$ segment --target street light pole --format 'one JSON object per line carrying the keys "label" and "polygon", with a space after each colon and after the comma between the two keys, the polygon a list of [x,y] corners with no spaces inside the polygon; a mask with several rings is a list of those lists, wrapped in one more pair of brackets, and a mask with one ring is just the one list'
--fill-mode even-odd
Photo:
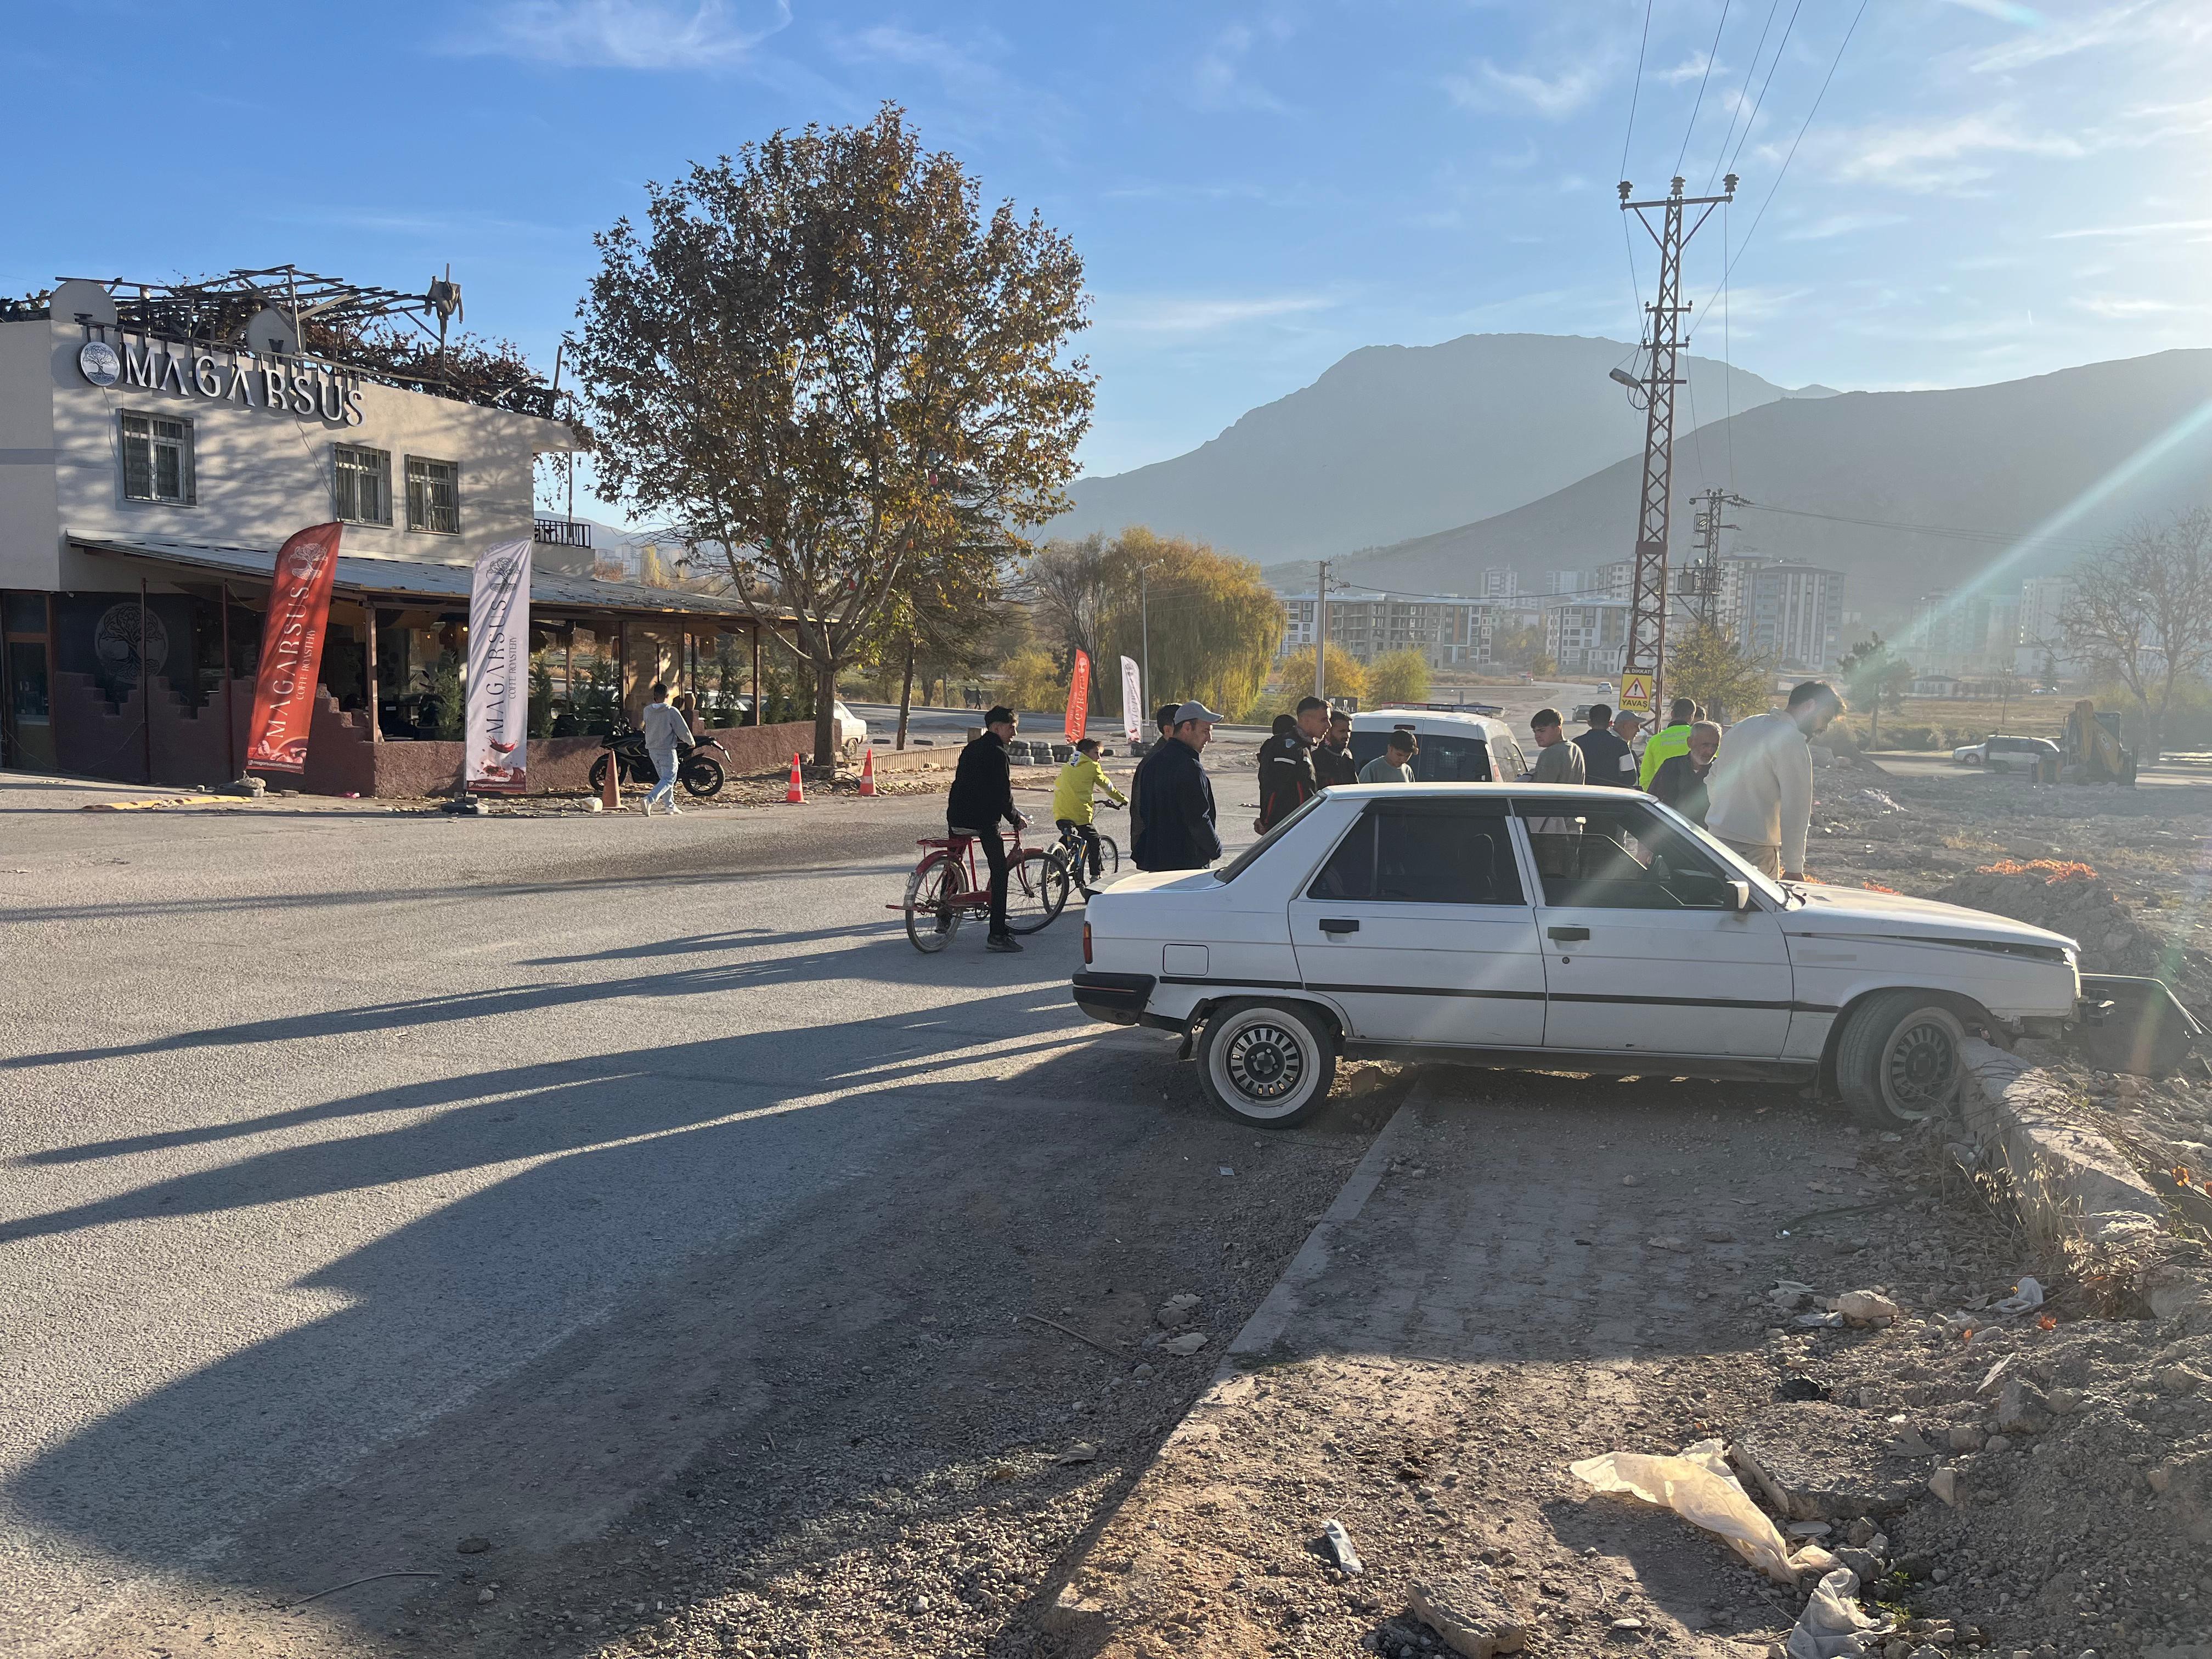
{"label": "street light pole", "polygon": [[1149,653],[1148,565],[1139,565],[1141,649],[1143,681],[1146,696],[1149,697],[1155,695],[1150,668]]}

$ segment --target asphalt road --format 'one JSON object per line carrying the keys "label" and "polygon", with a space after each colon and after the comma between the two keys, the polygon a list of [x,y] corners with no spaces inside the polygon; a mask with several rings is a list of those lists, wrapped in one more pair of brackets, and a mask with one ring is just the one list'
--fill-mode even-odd
{"label": "asphalt road", "polygon": [[[253,1609],[368,1571],[454,1565],[453,1540],[477,1532],[541,1558],[595,1538],[750,1413],[784,1409],[780,1444],[806,1431],[805,1394],[939,1294],[947,1328],[1048,1294],[1046,1255],[1142,1309],[1188,1281],[1175,1249],[1202,1232],[1210,1267],[1230,1261],[1211,1237],[1232,1157],[1255,1215],[1236,1262],[1258,1291],[1303,1232],[1306,1197],[1269,1197],[1273,1179],[1328,1194],[1364,1140],[1351,1128],[1268,1142],[1205,1118],[1157,1035],[1091,1026],[1067,1002],[1079,928],[1065,918],[1013,958],[984,954],[979,926],[925,959],[886,908],[942,809],[938,795],[618,819],[576,813],[459,821],[337,801],[94,814],[82,806],[142,791],[0,781],[0,978],[10,1014],[0,1038],[0,1651],[305,1653],[307,1646],[232,1638]],[[1086,1354],[1049,1329],[1004,1337],[945,1384],[1006,1392],[1036,1342]],[[404,1581],[317,1604],[332,1617],[384,1618]],[[356,1630],[329,1651],[369,1651]]]}
{"label": "asphalt road", "polygon": [[[1990,773],[1983,768],[1954,763],[1948,752],[1881,751],[1869,757],[1885,770],[1897,776],[1955,779],[1970,783],[1984,783],[1990,787],[2015,787],[2025,792],[2038,787],[2025,771]],[[2178,765],[2155,765],[2141,769],[2137,781],[2138,787],[2201,786],[2212,777],[2205,768]]]}

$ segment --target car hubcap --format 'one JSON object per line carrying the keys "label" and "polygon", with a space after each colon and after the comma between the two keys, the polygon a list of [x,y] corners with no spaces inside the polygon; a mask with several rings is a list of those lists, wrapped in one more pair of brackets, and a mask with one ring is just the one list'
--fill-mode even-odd
{"label": "car hubcap", "polygon": [[1947,1103],[1956,1081],[1959,1054],[1951,1034],[1942,1023],[1929,1018],[1913,1024],[1899,1031],[1892,1041],[1885,1072],[1889,1092],[1898,1109],[1921,1116]]}
{"label": "car hubcap", "polygon": [[1295,1035],[1275,1023],[1254,1024],[1235,1034],[1228,1046],[1227,1067],[1231,1080],[1241,1093],[1255,1101],[1273,1103],[1296,1092],[1307,1072],[1305,1057]]}

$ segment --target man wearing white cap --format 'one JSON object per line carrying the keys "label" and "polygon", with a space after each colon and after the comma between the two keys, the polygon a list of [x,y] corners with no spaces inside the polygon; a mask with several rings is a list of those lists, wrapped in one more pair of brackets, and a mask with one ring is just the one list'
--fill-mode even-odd
{"label": "man wearing white cap", "polygon": [[1148,871],[1206,869],[1221,853],[1213,793],[1199,756],[1222,716],[1194,700],[1176,708],[1170,738],[1146,759],[1136,785],[1139,792],[1137,830],[1131,853],[1138,868]]}

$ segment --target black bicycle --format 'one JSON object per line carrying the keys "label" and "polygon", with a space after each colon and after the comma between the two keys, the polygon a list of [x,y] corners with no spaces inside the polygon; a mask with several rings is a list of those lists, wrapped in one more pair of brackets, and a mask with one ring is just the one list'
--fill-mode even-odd
{"label": "black bicycle", "polygon": [[[1086,850],[1083,838],[1072,823],[1060,830],[1060,838],[1050,855],[1064,867],[1071,887],[1079,890],[1089,889],[1093,878],[1089,876]],[[1117,873],[1121,858],[1117,842],[1094,823],[1091,828],[1097,836],[1101,873],[1096,879],[1102,881]]]}

